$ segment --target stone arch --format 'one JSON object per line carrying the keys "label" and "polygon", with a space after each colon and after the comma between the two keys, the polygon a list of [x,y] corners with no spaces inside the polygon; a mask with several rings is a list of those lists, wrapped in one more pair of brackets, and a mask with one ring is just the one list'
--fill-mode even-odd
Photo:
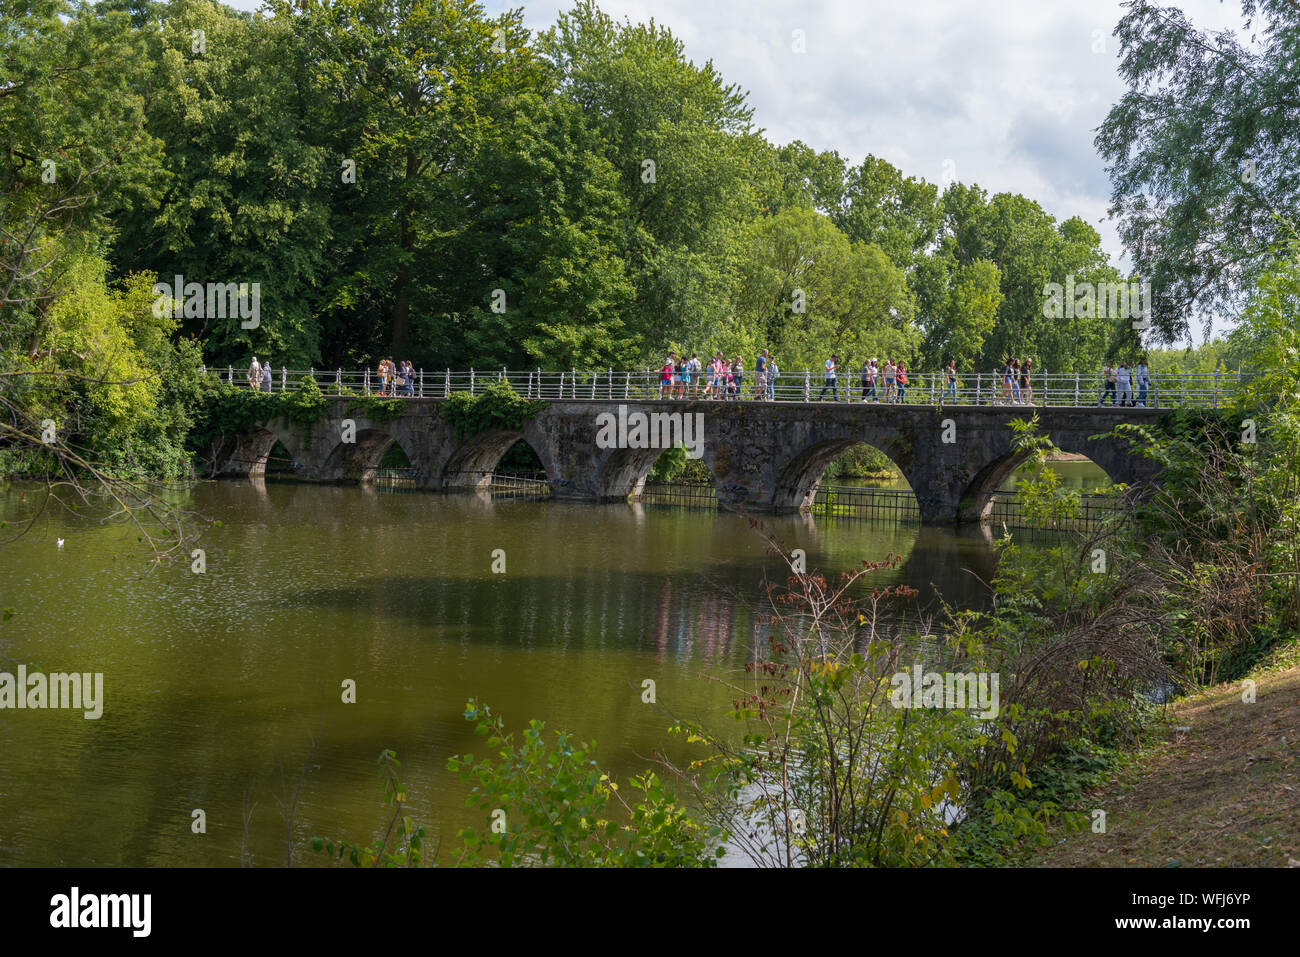
{"label": "stone arch", "polygon": [[[639,497],[644,489],[649,474],[660,457],[669,450],[662,448],[634,449],[608,449],[598,467],[595,485],[598,497],[602,499],[621,501]],[[706,456],[703,461],[711,477],[715,475]]]}
{"label": "stone arch", "polygon": [[789,459],[779,475],[773,493],[771,505],[777,511],[801,510],[812,505],[823,475],[832,461],[856,445],[865,444],[885,454],[899,471],[912,483],[906,467],[907,457],[898,446],[898,442],[889,438],[854,436],[823,439],[803,448]]}
{"label": "stone arch", "polygon": [[269,424],[257,425],[244,434],[220,443],[214,454],[211,472],[216,476],[265,477],[269,455],[278,441],[295,462],[301,461],[302,431],[284,427],[277,421]]}
{"label": "stone arch", "polygon": [[[1068,432],[1048,433],[1054,444],[1062,451],[1082,455],[1104,472],[1113,484],[1123,483],[1131,487],[1131,494],[1139,494],[1141,485],[1151,478],[1150,470],[1141,468],[1142,461],[1130,453],[1121,439],[1092,439],[1088,435]],[[982,522],[987,518],[993,506],[995,494],[1028,458],[1028,454],[1010,448],[981,467],[972,478],[959,504],[957,517],[960,522]]]}
{"label": "stone arch", "polygon": [[495,468],[507,451],[521,440],[528,445],[538,457],[549,480],[555,476],[546,442],[540,441],[541,435],[526,426],[523,431],[501,430],[484,432],[469,438],[454,449],[441,469],[441,486],[449,488],[477,488],[490,486]]}
{"label": "stone arch", "polygon": [[[364,482],[373,480],[375,470],[384,454],[397,438],[386,430],[371,427],[356,429],[355,442],[345,443],[340,440],[325,459],[320,471],[323,480]],[[407,450],[408,457],[415,463],[411,450]]]}

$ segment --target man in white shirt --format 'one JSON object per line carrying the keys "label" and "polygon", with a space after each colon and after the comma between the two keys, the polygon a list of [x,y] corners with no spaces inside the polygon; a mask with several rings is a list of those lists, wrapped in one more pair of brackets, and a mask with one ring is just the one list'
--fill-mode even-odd
{"label": "man in white shirt", "polygon": [[836,354],[832,353],[831,357],[825,362],[825,371],[824,386],[819,395],[818,401],[823,401],[825,393],[828,389],[832,391],[833,401],[838,401],[837,383],[838,357]]}
{"label": "man in white shirt", "polygon": [[1119,406],[1130,406],[1133,404],[1132,399],[1131,374],[1127,362],[1122,362],[1117,373]]}

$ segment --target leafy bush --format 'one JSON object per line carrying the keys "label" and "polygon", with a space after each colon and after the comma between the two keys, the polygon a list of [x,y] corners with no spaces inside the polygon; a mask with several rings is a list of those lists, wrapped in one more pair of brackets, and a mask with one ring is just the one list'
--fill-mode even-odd
{"label": "leafy bush", "polygon": [[459,441],[474,435],[492,431],[518,431],[526,421],[549,406],[546,401],[526,399],[515,392],[507,380],[492,382],[483,393],[477,395],[461,392],[453,392],[439,407],[441,417],[451,426]]}
{"label": "leafy bush", "polygon": [[260,392],[221,382],[210,384],[203,398],[199,416],[190,436],[190,445],[196,452],[205,453],[218,441],[245,433],[276,418],[281,418],[302,427],[305,443],[309,442],[310,428],[328,409],[328,401],[313,378],[308,377],[301,380],[297,389],[268,393]]}
{"label": "leafy bush", "polygon": [[710,867],[723,855],[721,829],[698,826],[653,771],[632,779],[631,786],[640,795],[630,801],[593,757],[593,746],[575,741],[568,733],[555,733],[553,745],[547,743],[545,723],[532,720],[519,743],[490,708],[470,699],[465,714],[496,756],[476,759],[472,754],[453,756],[447,767],[473,786],[467,805],[482,811],[488,820],[482,828],[464,828],[459,835],[464,843],[455,856],[456,865],[473,866],[491,862],[504,866],[603,866]]}

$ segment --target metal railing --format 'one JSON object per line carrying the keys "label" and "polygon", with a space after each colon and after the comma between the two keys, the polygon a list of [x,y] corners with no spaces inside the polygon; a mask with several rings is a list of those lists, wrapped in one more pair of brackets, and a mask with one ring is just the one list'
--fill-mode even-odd
{"label": "metal railing", "polygon": [[[275,392],[296,389],[310,377],[326,395],[361,395],[400,398],[444,398],[454,392],[480,393],[503,380],[524,397],[549,400],[640,401],[655,399],[808,402],[827,401],[979,406],[1020,405],[1075,407],[1124,404],[1154,408],[1189,407],[1216,408],[1232,396],[1252,372],[1151,374],[1145,389],[1131,376],[1127,390],[1118,380],[1110,389],[1099,372],[1065,373],[1035,372],[1029,376],[1029,389],[1023,396],[1017,383],[1008,389],[1000,373],[958,373],[956,384],[947,386],[943,372],[909,372],[907,385],[890,389],[880,376],[872,389],[857,372],[839,375],[832,385],[810,369],[779,373],[775,379],[758,384],[749,370],[736,387],[711,385],[707,374],[689,383],[662,383],[657,369],[620,370],[421,370],[399,381],[386,380],[373,370],[288,370],[273,370],[268,391]],[[247,372],[229,368],[206,372],[233,385],[252,388]]]}

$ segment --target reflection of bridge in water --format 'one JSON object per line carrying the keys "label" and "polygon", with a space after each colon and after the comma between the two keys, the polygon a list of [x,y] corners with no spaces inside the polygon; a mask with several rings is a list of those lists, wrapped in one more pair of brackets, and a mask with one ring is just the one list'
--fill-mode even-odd
{"label": "reflection of bridge in water", "polygon": [[[352,398],[329,398],[327,412],[308,429],[277,419],[227,438],[211,451],[210,475],[262,475],[274,445],[282,445],[299,478],[329,482],[374,480],[384,454],[395,444],[407,454],[412,486],[427,490],[494,489],[515,480],[496,475],[497,464],[516,443],[525,442],[536,455],[550,493],[556,497],[593,503],[643,498],[649,473],[665,447],[603,447],[597,439],[600,415],[644,413],[649,420],[681,413],[703,417],[702,461],[711,476],[717,508],[750,512],[776,512],[854,507],[879,513],[910,510],[925,524],[996,520],[1006,500],[1003,484],[1028,457],[1016,444],[1011,420],[1036,415],[1040,431],[1060,449],[1089,458],[1113,480],[1138,489],[1155,478],[1158,466],[1133,452],[1128,441],[1112,431],[1128,423],[1154,424],[1161,412],[1142,408],[1002,407],[678,401],[557,400],[516,429],[491,430],[460,439],[439,414],[440,399],[407,399],[398,418],[382,423],[352,411]],[[821,477],[833,460],[860,443],[872,446],[886,454],[914,491],[915,506],[896,495],[821,491]],[[515,490],[528,491],[521,479]]]}

